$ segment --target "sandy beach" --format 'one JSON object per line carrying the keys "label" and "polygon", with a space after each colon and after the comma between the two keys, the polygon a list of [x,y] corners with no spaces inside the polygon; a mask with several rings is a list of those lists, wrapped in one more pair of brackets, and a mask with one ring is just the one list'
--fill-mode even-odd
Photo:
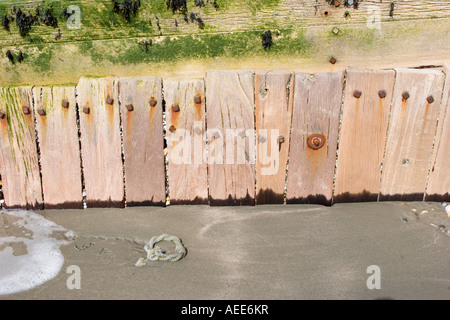
{"label": "sandy beach", "polygon": [[[66,239],[62,232],[53,232],[50,237],[67,242],[60,247],[65,262],[55,277],[31,289],[1,296],[0,299],[191,299],[199,300],[218,299],[422,299],[450,299],[450,237],[438,229],[441,224],[450,230],[450,220],[440,203],[408,202],[382,202],[375,203],[339,204],[329,207],[310,205],[284,205],[245,207],[173,206],[165,208],[143,207],[120,209],[53,210],[36,212],[48,220],[74,233],[74,240]],[[145,266],[135,267],[136,260],[147,255],[142,245],[152,237],[165,233],[171,234],[180,238],[187,249],[187,255],[178,262],[151,261]],[[1,236],[11,236],[21,232],[7,212],[2,212]],[[381,289],[368,289],[368,266],[379,266]],[[72,265],[79,267],[79,289],[69,289],[67,285]],[[0,248],[5,253],[7,249],[17,255],[27,255],[27,248],[17,244],[12,249],[5,245]],[[169,251],[173,250],[173,242],[161,242],[159,246]]]}

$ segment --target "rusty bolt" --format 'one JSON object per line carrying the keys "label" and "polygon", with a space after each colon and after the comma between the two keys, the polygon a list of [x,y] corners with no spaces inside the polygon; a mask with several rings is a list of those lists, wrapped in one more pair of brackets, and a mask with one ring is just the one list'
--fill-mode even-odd
{"label": "rusty bolt", "polygon": [[285,138],[283,136],[279,136],[277,139],[278,144],[281,144],[285,142]]}
{"label": "rusty bolt", "polygon": [[385,98],[386,96],[386,91],[384,90],[380,90],[378,93],[379,97],[381,98]]}
{"label": "rusty bolt", "polygon": [[0,119],[4,119],[6,115],[4,115],[6,114],[0,111]]}
{"label": "rusty bolt", "polygon": [[337,62],[336,58],[332,57],[331,57],[329,61],[331,64],[335,64]]}
{"label": "rusty bolt", "polygon": [[176,130],[175,126],[171,125],[169,129],[169,130],[172,134],[175,130],[176,132]]}
{"label": "rusty bolt", "polygon": [[323,134],[317,133],[316,134],[312,134],[308,137],[307,142],[308,146],[312,149],[316,150],[322,148],[325,143],[326,138],[325,137]]}
{"label": "rusty bolt", "polygon": [[340,5],[340,1],[336,0],[334,2],[334,6],[337,7],[341,6]]}
{"label": "rusty bolt", "polygon": [[85,106],[83,107],[83,111],[85,114],[89,114],[90,112],[90,107],[89,106]]}
{"label": "rusty bolt", "polygon": [[410,96],[408,92],[406,91],[402,93],[402,98],[405,100],[407,100]]}
{"label": "rusty bolt", "polygon": [[108,96],[106,102],[108,103],[106,104],[112,105],[114,101],[114,99],[112,99],[112,98]]}
{"label": "rusty bolt", "polygon": [[354,90],[353,95],[355,98],[360,98],[362,94],[362,92],[358,90]]}
{"label": "rusty bolt", "polygon": [[40,116],[45,116],[46,114],[45,110],[41,108],[39,109],[37,110],[39,111],[37,111]]}
{"label": "rusty bolt", "polygon": [[155,107],[157,103],[157,101],[152,97],[149,102],[150,104],[150,106]]}
{"label": "rusty bolt", "polygon": [[173,113],[174,112],[179,112],[180,110],[180,108],[178,104],[176,104],[172,106]]}
{"label": "rusty bolt", "polygon": [[194,102],[197,104],[200,104],[202,100],[200,95],[196,95],[194,98]]}
{"label": "rusty bolt", "polygon": [[128,111],[133,111],[134,109],[133,104],[128,104],[127,103],[126,108]]}
{"label": "rusty bolt", "polygon": [[27,115],[30,114],[30,108],[27,106],[23,106],[22,109],[23,113]]}
{"label": "rusty bolt", "polygon": [[433,95],[432,97],[431,95],[426,98],[428,99],[426,99],[429,104],[433,103],[434,101]]}
{"label": "rusty bolt", "polygon": [[330,12],[327,8],[326,10],[323,10],[322,13],[324,16],[330,16],[331,14],[331,10]]}
{"label": "rusty bolt", "polygon": [[69,101],[64,99],[62,102],[62,107],[64,108],[68,108],[69,106]]}

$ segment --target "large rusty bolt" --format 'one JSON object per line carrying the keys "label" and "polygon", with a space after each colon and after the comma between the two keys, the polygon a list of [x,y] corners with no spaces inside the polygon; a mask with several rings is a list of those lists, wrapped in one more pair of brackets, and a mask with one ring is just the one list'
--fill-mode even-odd
{"label": "large rusty bolt", "polygon": [[114,101],[114,99],[109,96],[108,96],[106,101],[108,105],[112,105]]}
{"label": "large rusty bolt", "polygon": [[127,110],[131,112],[132,110],[133,112],[134,108],[133,104],[127,104],[126,107]]}
{"label": "large rusty bolt", "polygon": [[285,142],[285,140],[284,136],[279,136],[277,139],[279,145]]}
{"label": "large rusty bolt", "polygon": [[308,147],[315,150],[322,148],[325,143],[326,139],[326,138],[323,134],[319,133],[315,133],[317,134],[312,134],[308,137],[307,142]]}
{"label": "large rusty bolt", "polygon": [[67,109],[68,107],[69,109],[69,101],[65,99],[62,101],[62,107]]}
{"label": "large rusty bolt", "polygon": [[432,104],[434,101],[433,95],[432,97],[431,95],[426,98],[428,99],[426,99],[429,104]]}
{"label": "large rusty bolt", "polygon": [[150,106],[155,107],[157,103],[157,102],[154,97],[152,97],[149,102],[150,104]]}
{"label": "large rusty bolt", "polygon": [[358,90],[354,90],[353,95],[355,98],[360,98],[362,94],[362,92]]}
{"label": "large rusty bolt", "polygon": [[173,112],[179,112],[180,110],[180,108],[178,104],[174,104],[172,107]]}
{"label": "large rusty bolt", "polygon": [[196,95],[194,98],[195,105],[196,104],[200,104],[202,101],[202,99],[200,95]]}
{"label": "large rusty bolt", "polygon": [[83,107],[83,111],[85,114],[89,114],[90,112],[90,107],[89,106],[85,106]]}
{"label": "large rusty bolt", "polygon": [[384,90],[380,90],[378,93],[379,97],[381,98],[385,98],[386,96],[386,91]]}
{"label": "large rusty bolt", "polygon": [[403,100],[407,100],[410,96],[408,92],[406,91],[402,93],[402,96]]}
{"label": "large rusty bolt", "polygon": [[0,111],[0,119],[4,119],[6,116],[6,114]]}
{"label": "large rusty bolt", "polygon": [[169,130],[172,134],[175,130],[176,132],[176,130],[175,126],[171,125],[169,129]]}
{"label": "large rusty bolt", "polygon": [[23,113],[27,115],[30,114],[30,108],[27,106],[23,106],[22,109]]}
{"label": "large rusty bolt", "polygon": [[41,108],[37,110],[38,114],[41,116],[45,116],[46,114],[45,109]]}

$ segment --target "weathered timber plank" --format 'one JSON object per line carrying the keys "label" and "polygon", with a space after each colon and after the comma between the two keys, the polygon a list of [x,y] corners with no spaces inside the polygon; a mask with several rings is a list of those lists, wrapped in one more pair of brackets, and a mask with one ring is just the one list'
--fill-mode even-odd
{"label": "weathered timber plank", "polygon": [[260,71],[255,74],[255,103],[256,125],[257,141],[256,186],[256,204],[279,204],[284,202],[284,197],[286,177],[286,169],[288,158],[291,122],[292,118],[293,97],[294,89],[294,73],[287,71]]}
{"label": "weathered timber plank", "polygon": [[[332,198],[333,183],[339,125],[339,120],[343,87],[344,71],[334,73],[318,73],[313,75],[304,73],[295,73],[295,87],[292,126],[287,185],[287,203],[310,203],[330,205]],[[313,134],[324,134],[323,147],[314,150],[308,146],[308,138]]]}
{"label": "weathered timber plank", "polygon": [[[77,101],[79,108],[81,139],[81,150],[87,206],[92,207],[124,207],[124,191],[123,172],[121,152],[120,121],[118,91],[118,79],[113,77],[105,78],[81,78],[77,86]],[[108,104],[107,99],[112,99]]]}
{"label": "weathered timber plank", "polygon": [[76,108],[75,86],[62,86],[60,87],[33,87],[34,109],[34,115],[36,119],[36,129],[38,136],[40,151],[41,170],[42,180],[42,188],[45,201],[44,205],[45,209],[83,208],[81,169]]}
{"label": "weathered timber plank", "polygon": [[386,140],[394,83],[395,74],[394,70],[384,71],[349,69],[347,73],[344,97],[342,121],[340,135],[337,167],[333,202],[377,201],[380,186],[381,168],[384,155]]}
{"label": "weathered timber plank", "polygon": [[[396,75],[390,121],[386,146],[385,159],[383,165],[380,189],[380,200],[423,200],[432,151],[444,81],[444,75],[441,71],[431,70],[396,69]],[[431,103],[426,100],[430,95],[435,101]]]}
{"label": "weathered timber plank", "polygon": [[[350,24],[366,24],[371,14],[379,13],[380,21],[433,19],[449,17],[450,6],[447,0],[421,1],[397,1],[391,14],[391,2],[380,2],[376,0],[366,1],[359,1],[357,8],[345,6],[342,0],[339,7],[331,6],[327,1],[291,0],[276,1],[271,5],[266,5],[260,1],[243,2],[239,1],[224,1],[222,7],[216,10],[211,2],[201,9],[193,6],[191,1],[189,10],[200,15],[205,25],[210,27],[218,32],[252,30],[257,26],[272,25],[279,29],[290,28],[308,27],[322,25],[332,26]],[[122,38],[130,35],[144,37],[151,35],[195,34],[199,32],[199,25],[193,21],[185,22],[181,14],[172,14],[168,9],[166,13],[155,1],[141,1],[141,7],[133,21],[145,22],[145,25],[137,23],[129,24],[119,14],[113,15],[115,21],[111,21],[113,3],[108,0],[97,1],[83,0],[76,4],[81,4],[82,27],[78,29],[69,29],[66,23],[59,24],[63,37],[63,41]],[[38,35],[47,42],[54,42],[57,33],[51,28],[42,24],[32,27],[32,32]],[[0,30],[0,41],[16,41],[27,42],[26,38],[22,39],[16,26],[11,24],[10,32]],[[20,4],[25,12],[30,11],[34,13],[37,3],[29,2]],[[5,4],[5,8],[13,9],[17,2],[10,4]],[[344,18],[345,11],[350,13]],[[324,15],[324,10],[328,10],[328,14]],[[153,21],[150,26],[148,20]]]}
{"label": "weathered timber plank", "polygon": [[211,205],[254,205],[255,199],[255,174],[254,101],[254,88],[253,71],[208,71],[206,75],[206,90],[208,141],[208,152],[209,194]]}
{"label": "weathered timber plank", "polygon": [[203,138],[206,130],[205,115],[205,99],[204,80],[164,80],[164,97],[166,104],[166,136],[168,143],[168,177],[170,204],[203,204],[208,203],[207,166],[204,155],[206,154],[206,140]]}
{"label": "weathered timber plank", "polygon": [[125,173],[126,206],[150,205],[165,206],[165,182],[163,130],[161,81],[161,77],[125,77],[119,79],[119,83],[121,102],[121,111],[123,131],[123,138]]}
{"label": "weathered timber plank", "polygon": [[11,87],[9,88],[0,88],[0,110],[2,114],[0,121],[1,131],[0,148],[1,152],[0,161],[0,170],[2,179],[5,208],[43,209],[43,201],[35,132],[33,115],[32,96],[32,87]]}
{"label": "weathered timber plank", "polygon": [[426,197],[426,201],[450,201],[450,179],[448,178],[450,175],[450,62],[444,66],[443,70],[446,75],[445,85],[443,93],[437,132],[435,142],[433,159],[427,188]]}

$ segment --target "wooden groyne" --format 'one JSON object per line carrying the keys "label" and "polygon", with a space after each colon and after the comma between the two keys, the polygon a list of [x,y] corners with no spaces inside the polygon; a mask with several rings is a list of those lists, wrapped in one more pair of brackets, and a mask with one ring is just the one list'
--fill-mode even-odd
{"label": "wooden groyne", "polygon": [[45,209],[180,204],[241,205],[295,203],[331,204],[341,202],[400,200],[450,201],[450,98],[450,65],[446,63],[442,68],[374,70],[349,68],[344,71],[311,74],[286,70],[258,71],[208,71],[202,79],[168,79],[157,77],[84,77],[75,85],[2,87],[0,91],[0,169],[5,208]]}

